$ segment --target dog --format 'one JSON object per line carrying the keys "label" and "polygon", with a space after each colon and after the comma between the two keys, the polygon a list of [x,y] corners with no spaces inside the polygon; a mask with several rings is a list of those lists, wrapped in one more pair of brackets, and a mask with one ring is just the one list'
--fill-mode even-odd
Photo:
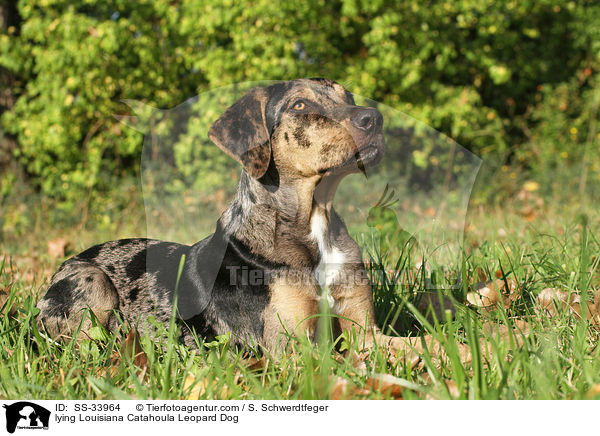
{"label": "dog", "polygon": [[418,340],[383,335],[375,324],[372,290],[365,271],[361,251],[332,205],[335,192],[341,180],[348,174],[363,172],[380,161],[385,149],[382,115],[376,108],[356,106],[352,94],[337,83],[326,79],[298,79],[252,89],[223,113],[210,128],[209,137],[219,147],[243,166],[235,198],[218,220],[214,234],[191,246],[148,239],[124,239],[96,245],[65,261],[52,278],[46,293],[38,303],[40,323],[52,337],[66,337],[90,328],[92,320],[81,318],[86,309],[91,309],[98,323],[115,332],[124,321],[143,330],[150,329],[149,317],[168,326],[174,312],[181,327],[181,341],[190,346],[198,346],[193,336],[210,338],[231,332],[231,343],[242,346],[252,344],[270,351],[283,347],[291,334],[315,340],[320,306],[326,300],[337,320],[339,331],[349,331],[366,349],[378,343],[393,353],[418,346]]}

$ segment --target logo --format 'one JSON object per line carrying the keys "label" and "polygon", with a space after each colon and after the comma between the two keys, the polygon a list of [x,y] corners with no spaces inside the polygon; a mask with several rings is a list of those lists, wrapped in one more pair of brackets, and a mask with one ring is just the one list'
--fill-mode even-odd
{"label": "logo", "polygon": [[14,433],[16,429],[48,429],[49,421],[51,412],[43,407],[34,403],[22,401],[23,402],[17,402],[10,405],[2,405],[6,410],[6,428],[9,433]]}

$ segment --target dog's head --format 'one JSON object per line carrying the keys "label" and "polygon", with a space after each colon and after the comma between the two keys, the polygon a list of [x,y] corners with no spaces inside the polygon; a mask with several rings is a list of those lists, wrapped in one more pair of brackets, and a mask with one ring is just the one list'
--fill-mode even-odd
{"label": "dog's head", "polygon": [[377,109],[355,105],[352,95],[337,83],[324,79],[299,79],[252,90],[226,110],[210,129],[209,136],[218,146],[241,163],[252,177],[261,178],[271,165],[282,175],[293,178],[313,177],[328,174],[343,175],[359,171],[365,171],[365,167],[378,163],[384,151],[384,139],[382,131],[383,117]]}

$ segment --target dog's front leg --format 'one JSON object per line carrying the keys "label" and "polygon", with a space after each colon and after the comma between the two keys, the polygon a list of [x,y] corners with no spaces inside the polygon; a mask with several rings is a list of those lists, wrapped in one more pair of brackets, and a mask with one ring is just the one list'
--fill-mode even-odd
{"label": "dog's front leg", "polygon": [[335,301],[333,312],[340,317],[338,319],[341,330],[350,333],[349,338],[356,338],[358,346],[362,349],[372,348],[377,345],[386,349],[394,356],[403,357],[412,365],[416,364],[419,360],[419,354],[422,350],[420,338],[394,337],[383,334],[375,323],[375,318],[371,287],[368,283],[358,284],[339,284],[331,286],[331,294]]}
{"label": "dog's front leg", "polygon": [[[358,346],[362,349],[368,349],[377,345],[387,350],[392,356],[404,359],[406,364],[414,368],[420,361],[425,349],[434,360],[445,358],[446,353],[441,342],[429,333],[421,337],[395,337],[383,334],[375,323],[371,288],[369,284],[363,284],[359,286],[334,286],[332,294],[335,300],[334,311],[339,317],[339,323],[342,330],[350,332],[349,337],[357,337]],[[460,359],[463,364],[470,362],[472,358],[471,349],[466,344],[457,343],[456,347],[459,353]]]}
{"label": "dog's front leg", "polygon": [[272,352],[284,349],[290,337],[306,337],[313,341],[315,335],[317,320],[313,315],[318,314],[318,286],[314,283],[292,283],[284,278],[278,278],[269,285],[270,291],[270,301],[262,315],[264,326],[263,336],[261,340],[263,346]]}
{"label": "dog's front leg", "polygon": [[[349,332],[349,338],[355,338],[360,349],[368,349],[378,346],[388,351],[392,356],[404,359],[407,364],[413,367],[419,363],[425,350],[434,358],[441,358],[445,354],[442,344],[430,334],[419,337],[395,337],[383,334],[375,323],[375,318],[371,285],[364,282],[358,283],[336,284],[331,287],[331,293],[335,301],[333,312],[339,316],[339,323],[341,330]],[[462,344],[457,344],[462,362],[470,361],[471,355],[469,347]]]}

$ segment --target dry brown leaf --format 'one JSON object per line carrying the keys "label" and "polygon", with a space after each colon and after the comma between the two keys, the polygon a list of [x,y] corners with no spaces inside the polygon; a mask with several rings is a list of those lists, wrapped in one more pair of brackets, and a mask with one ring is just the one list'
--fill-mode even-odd
{"label": "dry brown leaf", "polygon": [[370,351],[367,349],[360,352],[354,350],[351,352],[347,350],[341,354],[337,354],[334,356],[334,360],[341,365],[347,364],[348,360],[350,364],[355,371],[350,371],[349,374],[354,375],[365,375],[367,371],[366,361],[369,357]]}
{"label": "dry brown leaf", "polygon": [[585,311],[586,318],[594,324],[600,324],[600,290],[595,290],[593,296],[584,304],[578,291],[569,292],[552,288],[544,288],[537,297],[537,301],[541,309],[551,316],[556,316],[560,310],[567,310],[582,317]]}
{"label": "dry brown leaf", "polygon": [[368,352],[359,353],[354,350],[349,357],[351,361],[352,367],[356,370],[358,374],[364,375],[367,371],[367,367],[365,361],[366,357],[368,356]]}
{"label": "dry brown leaf", "polygon": [[[429,333],[420,337],[408,337],[396,338],[396,357],[405,359],[405,364],[410,366],[412,369],[424,367],[425,363],[421,358],[426,349],[429,354],[435,363],[441,365],[441,361],[447,359],[447,355],[441,342]],[[462,362],[469,363],[472,357],[469,346],[459,343],[455,344],[458,348],[459,356]]]}
{"label": "dry brown leaf", "polygon": [[550,315],[555,316],[557,315],[557,309],[567,307],[571,300],[571,298],[568,292],[559,290],[554,288],[545,288],[539,293],[537,297],[537,301],[540,306],[542,310],[546,310]]}
{"label": "dry brown leaf", "polygon": [[489,279],[485,270],[479,266],[475,267],[474,276],[478,276],[477,277],[478,282],[485,282]]}
{"label": "dry brown leaf", "polygon": [[576,312],[581,316],[585,316],[592,324],[600,324],[600,290],[595,290],[593,295],[584,303],[580,295],[576,295],[573,299],[571,305]]}
{"label": "dry brown leaf", "polygon": [[138,367],[138,375],[141,381],[145,376],[148,369],[148,360],[147,356],[141,347],[138,336],[135,330],[131,330],[127,335],[121,347],[121,352],[114,352],[111,358],[111,362],[109,367],[102,368],[97,371],[100,376],[106,376],[108,373],[112,378],[119,372],[121,361],[121,356],[124,356],[128,362],[133,357],[133,364]]}
{"label": "dry brown leaf", "polygon": [[509,307],[516,298],[517,296],[517,286],[515,281],[510,279],[503,280],[497,279],[484,283],[478,283],[475,290],[468,293],[467,296],[467,301],[472,305],[479,308],[492,309],[496,307],[502,301],[505,307]]}
{"label": "dry brown leaf", "polygon": [[49,241],[47,244],[47,251],[50,257],[54,259],[57,259],[65,257],[66,250],[70,243],[68,239],[64,237],[58,237]]}
{"label": "dry brown leaf", "polygon": [[128,334],[122,346],[122,354],[128,358],[132,358],[130,357],[133,356],[133,362],[136,366],[142,370],[146,370],[148,366],[148,359],[146,354],[141,347],[138,334],[135,330],[131,330]]}
{"label": "dry brown leaf", "polygon": [[250,371],[259,371],[264,369],[268,364],[267,360],[264,356],[259,359],[252,357],[249,358],[244,361],[245,367]]}
{"label": "dry brown leaf", "polygon": [[399,383],[400,379],[390,374],[381,373],[379,374],[374,374],[370,377],[367,377],[365,385],[365,389],[379,392],[394,399],[403,399],[403,395],[404,387]]}
{"label": "dry brown leaf", "polygon": [[16,315],[16,306],[12,303],[8,303],[10,296],[10,291],[12,287],[12,283],[7,286],[4,289],[0,290],[0,310],[8,316],[13,317]]}
{"label": "dry brown leaf", "polygon": [[341,377],[335,377],[335,380],[329,392],[328,398],[331,400],[342,400],[358,396],[365,396],[369,394],[369,390],[359,387],[353,384],[348,380]]}
{"label": "dry brown leaf", "polygon": [[328,397],[329,400],[342,400],[346,398],[347,393],[349,386],[349,381],[340,377],[336,377],[334,382],[329,392]]}
{"label": "dry brown leaf", "polygon": [[329,392],[328,399],[331,400],[342,400],[346,398],[347,394],[350,384],[347,380],[340,377],[336,377],[332,387]]}
{"label": "dry brown leaf", "polygon": [[525,219],[525,220],[529,222],[533,222],[536,218],[536,213],[534,209],[530,207],[524,207],[521,212],[521,214]]}
{"label": "dry brown leaf", "polygon": [[590,317],[593,324],[595,324],[599,325],[600,323],[600,289],[596,289],[594,292],[594,302],[593,306],[590,310]]}
{"label": "dry brown leaf", "polygon": [[[512,335],[515,346],[520,347],[524,344],[525,338],[529,335],[530,327],[526,321],[520,320],[512,320],[513,328],[510,330],[508,326],[491,322],[483,324],[482,329],[486,334],[491,336],[496,339],[500,339],[508,343]],[[488,345],[488,341],[482,340],[480,346]]]}
{"label": "dry brown leaf", "polygon": [[364,387],[357,386],[350,381],[341,377],[335,377],[334,382],[328,396],[329,400],[340,400],[359,397],[364,397],[373,392],[377,392],[395,399],[403,399],[403,393],[405,388],[401,385],[400,379],[390,374],[380,374],[378,373],[366,378]]}

